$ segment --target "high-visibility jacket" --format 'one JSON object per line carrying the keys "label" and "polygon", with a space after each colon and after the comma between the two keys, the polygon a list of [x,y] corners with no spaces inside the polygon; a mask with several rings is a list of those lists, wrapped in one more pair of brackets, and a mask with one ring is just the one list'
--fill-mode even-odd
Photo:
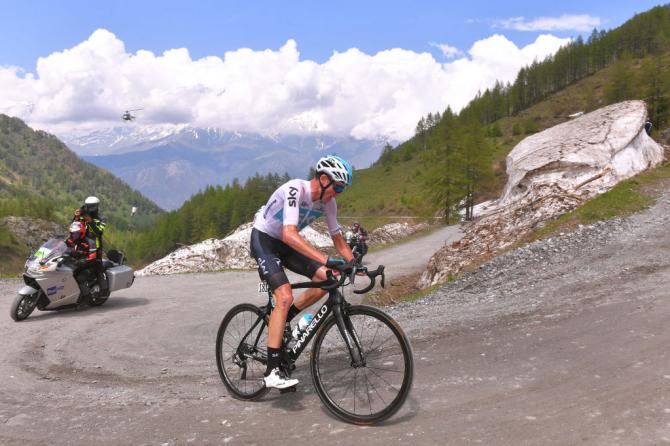
{"label": "high-visibility jacket", "polygon": [[87,233],[91,234],[94,238],[98,256],[99,259],[102,259],[103,249],[103,235],[106,225],[105,219],[100,216],[92,217],[91,221],[86,222],[82,215],[80,218],[81,223],[86,225]]}

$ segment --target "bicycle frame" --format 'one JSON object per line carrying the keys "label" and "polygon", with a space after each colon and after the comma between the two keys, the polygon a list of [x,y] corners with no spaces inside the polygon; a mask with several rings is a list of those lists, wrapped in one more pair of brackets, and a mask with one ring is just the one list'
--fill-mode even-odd
{"label": "bicycle frame", "polygon": [[[330,290],[328,298],[315,314],[313,319],[296,342],[290,349],[286,345],[282,357],[291,368],[307,346],[331,313],[333,313],[339,331],[350,353],[353,367],[364,367],[365,363],[362,346],[350,320],[343,311],[348,304],[338,289]],[[255,347],[258,343],[262,332],[267,325],[266,319],[271,313],[271,301],[259,314],[259,318],[245,335],[240,344],[240,348],[244,345],[247,338],[259,324],[263,324],[253,344]],[[266,363],[267,358],[260,355],[255,355],[261,362]],[[268,291],[269,299],[272,300],[272,294]],[[248,355],[254,352],[242,352]],[[296,284],[299,289],[302,284]]]}
{"label": "bicycle frame", "polygon": [[[286,345],[282,350],[282,361],[292,370],[296,361],[322,325],[332,312],[339,331],[349,351],[353,367],[364,367],[366,364],[362,346],[352,323],[344,311],[349,305],[339,291],[346,279],[350,279],[352,285],[356,274],[347,275],[341,274],[340,279],[336,279],[331,271],[327,271],[327,281],[296,283],[291,285],[291,289],[318,288],[328,290],[329,295],[327,300],[319,309],[311,322],[297,341],[290,349]],[[257,346],[263,331],[268,324],[266,318],[270,316],[273,306],[273,296],[270,288],[259,286],[259,290],[266,290],[268,294],[268,304],[260,309],[258,319],[244,336],[238,348],[238,354],[252,356],[263,364],[267,364],[267,357],[257,350]],[[355,294],[365,294],[374,287],[376,277],[381,275],[381,286],[384,287],[384,266],[380,265],[376,270],[371,272],[364,268],[359,268],[356,272],[363,272],[370,279],[370,283],[364,289],[354,290]],[[249,351],[241,351],[242,346],[248,347],[245,341],[259,323],[263,324]]]}
{"label": "bicycle frame", "polygon": [[329,315],[333,312],[337,326],[350,354],[353,367],[365,366],[365,361],[362,347],[349,318],[343,311],[348,304],[339,290],[329,290],[329,297],[316,313],[312,321],[306,328],[300,337],[295,343],[287,352],[288,359],[292,365],[299,357],[304,349],[308,345],[323,323],[327,320]]}

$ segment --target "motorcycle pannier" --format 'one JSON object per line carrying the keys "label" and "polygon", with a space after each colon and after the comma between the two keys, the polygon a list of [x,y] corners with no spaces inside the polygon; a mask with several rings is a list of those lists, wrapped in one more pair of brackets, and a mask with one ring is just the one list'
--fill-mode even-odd
{"label": "motorcycle pannier", "polygon": [[115,291],[120,289],[129,288],[132,284],[134,280],[134,273],[133,269],[125,265],[120,265],[108,269],[104,272],[107,275],[109,287],[109,292]]}

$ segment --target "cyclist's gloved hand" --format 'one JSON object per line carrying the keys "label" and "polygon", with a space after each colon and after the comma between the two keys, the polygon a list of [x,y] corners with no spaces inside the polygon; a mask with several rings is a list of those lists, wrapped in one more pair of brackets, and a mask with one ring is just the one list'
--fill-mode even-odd
{"label": "cyclist's gloved hand", "polygon": [[338,269],[344,266],[347,262],[342,258],[332,257],[328,257],[327,261],[325,265],[326,267],[331,268],[338,268]]}
{"label": "cyclist's gloved hand", "polygon": [[348,262],[341,258],[337,258],[329,257],[325,267],[336,269],[334,270],[339,271],[348,276],[354,270],[355,266],[355,260]]}

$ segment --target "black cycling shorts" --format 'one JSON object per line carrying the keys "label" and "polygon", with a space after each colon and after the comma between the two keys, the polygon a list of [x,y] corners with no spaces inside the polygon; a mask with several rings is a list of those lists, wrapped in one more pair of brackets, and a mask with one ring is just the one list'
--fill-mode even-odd
{"label": "black cycling shorts", "polygon": [[274,238],[261,231],[253,228],[251,233],[250,246],[251,255],[255,259],[259,266],[258,271],[261,278],[267,282],[271,290],[273,290],[284,284],[289,283],[288,279],[284,271],[283,266],[296,273],[311,279],[322,265],[318,262],[296,251],[280,240]]}

